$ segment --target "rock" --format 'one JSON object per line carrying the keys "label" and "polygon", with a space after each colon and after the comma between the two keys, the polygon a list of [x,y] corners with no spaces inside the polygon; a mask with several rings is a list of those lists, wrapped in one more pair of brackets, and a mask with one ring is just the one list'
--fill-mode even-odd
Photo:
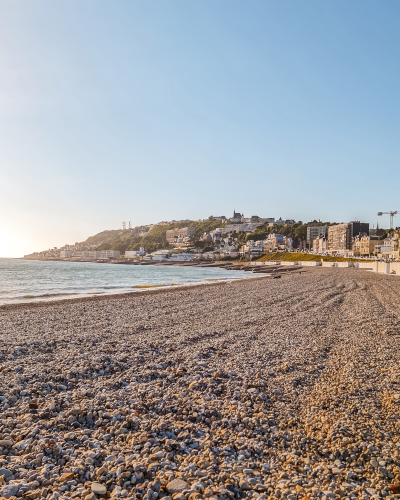
{"label": "rock", "polygon": [[194,492],[189,495],[189,500],[199,500],[203,498],[203,496],[198,492]]}
{"label": "rock", "polygon": [[96,494],[98,495],[102,495],[106,494],[107,490],[107,489],[106,485],[95,482],[94,481],[91,485],[91,491]]}
{"label": "rock", "polygon": [[92,492],[88,494],[84,497],[85,499],[86,500],[96,500],[96,495]]}
{"label": "rock", "polygon": [[9,470],[7,469],[0,469],[0,476],[4,476],[5,479],[7,479],[14,474]]}
{"label": "rock", "polygon": [[0,490],[0,496],[3,497],[7,499],[16,495],[19,489],[19,485],[13,484],[7,484],[9,485],[2,486]]}
{"label": "rock", "polygon": [[0,446],[6,447],[10,447],[14,445],[14,441],[12,440],[7,439],[3,439],[1,440],[0,441]]}
{"label": "rock", "polygon": [[166,487],[168,492],[171,494],[176,493],[180,493],[185,490],[190,488],[189,484],[187,482],[177,478],[169,482]]}
{"label": "rock", "polygon": [[194,472],[197,477],[205,477],[209,474],[208,473],[207,471],[198,470]]}
{"label": "rock", "polygon": [[388,485],[389,489],[395,494],[400,494],[400,484],[392,484]]}
{"label": "rock", "polygon": [[239,487],[244,491],[247,491],[252,489],[249,483],[249,482],[241,480],[239,483]]}
{"label": "rock", "polygon": [[122,490],[123,489],[119,486],[116,486],[111,493],[111,497],[116,497],[120,496],[120,494]]}

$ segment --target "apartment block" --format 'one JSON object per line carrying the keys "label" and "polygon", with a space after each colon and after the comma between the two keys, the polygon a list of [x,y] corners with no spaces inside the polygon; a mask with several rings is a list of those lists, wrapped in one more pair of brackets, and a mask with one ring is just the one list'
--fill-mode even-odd
{"label": "apartment block", "polygon": [[358,222],[350,222],[328,227],[328,249],[329,253],[347,253],[352,250],[353,240],[354,236],[363,234],[369,235],[369,223],[362,223]]}
{"label": "apartment block", "polygon": [[116,250],[102,250],[99,252],[100,254],[99,258],[102,259],[116,259],[120,257],[120,252]]}
{"label": "apartment block", "polygon": [[328,235],[328,226],[324,225],[325,226],[308,226],[307,229],[307,243],[311,243],[315,240],[321,236],[327,237]]}

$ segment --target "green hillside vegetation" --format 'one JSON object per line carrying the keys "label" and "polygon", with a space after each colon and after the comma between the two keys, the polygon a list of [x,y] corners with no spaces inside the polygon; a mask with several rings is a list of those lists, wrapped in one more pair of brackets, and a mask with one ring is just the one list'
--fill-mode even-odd
{"label": "green hillside vegetation", "polygon": [[244,242],[250,240],[258,241],[267,238],[268,234],[276,233],[296,239],[306,239],[307,233],[307,226],[299,223],[295,223],[287,226],[277,225],[269,226],[268,224],[264,224],[260,226],[252,233],[245,234],[239,236],[239,239]]}
{"label": "green hillside vegetation", "polygon": [[188,221],[184,223],[175,223],[163,226],[156,226],[145,236],[139,236],[138,233],[144,230],[144,226],[140,226],[129,230],[110,230],[104,231],[87,239],[84,243],[97,245],[97,250],[119,250],[122,254],[127,250],[139,250],[140,247],[144,247],[145,251],[149,253],[153,252],[158,249],[168,249],[173,247],[166,242],[166,231],[170,229],[188,227],[194,227],[196,231],[194,240],[198,240],[203,233],[211,231],[219,227],[225,227],[220,221],[207,220],[202,222],[194,221]]}

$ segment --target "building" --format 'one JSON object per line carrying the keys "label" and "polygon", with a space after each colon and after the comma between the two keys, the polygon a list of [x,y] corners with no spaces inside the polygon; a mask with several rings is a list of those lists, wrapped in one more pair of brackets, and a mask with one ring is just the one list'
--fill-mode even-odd
{"label": "building", "polygon": [[321,236],[327,237],[328,235],[328,226],[324,225],[325,226],[308,226],[307,229],[307,236],[306,240],[308,244],[312,245],[313,241]]}
{"label": "building", "polygon": [[140,250],[138,251],[126,251],[125,254],[125,258],[136,258],[142,256],[144,256],[146,253],[144,249],[144,247],[140,247]]}
{"label": "building", "polygon": [[195,228],[191,227],[186,227],[184,228],[177,228],[169,230],[166,231],[166,238],[168,243],[175,243],[180,239],[188,239],[192,238],[195,234]]}
{"label": "building", "polygon": [[60,253],[60,258],[70,258],[72,256],[73,252],[69,250],[61,250]]}
{"label": "building", "polygon": [[152,256],[152,260],[159,261],[166,261],[167,259],[167,255],[163,254],[153,254]]}
{"label": "building", "polygon": [[262,224],[268,223],[269,224],[274,224],[275,220],[275,218],[259,218],[259,222]]}
{"label": "building", "polygon": [[242,222],[242,221],[244,218],[243,214],[237,213],[234,209],[233,213],[233,217],[230,220],[233,222]]}
{"label": "building", "polygon": [[320,235],[319,237],[315,238],[312,242],[313,247],[313,252],[314,252],[318,254],[323,254],[327,253],[328,249],[328,237],[324,235]]}
{"label": "building", "polygon": [[400,255],[400,229],[396,228],[393,234],[390,235],[375,246],[375,252],[378,257],[388,259],[398,259]]}
{"label": "building", "polygon": [[190,261],[194,259],[194,255],[189,253],[181,253],[179,254],[171,255],[169,259],[171,261]]}
{"label": "building", "polygon": [[247,232],[253,232],[256,228],[260,226],[262,224],[259,222],[257,223],[251,223],[231,224],[227,224],[222,230],[223,233],[236,232],[242,231]]}
{"label": "building", "polygon": [[353,238],[362,233],[369,235],[369,224],[357,221],[355,222],[344,223],[328,227],[328,252],[332,254],[336,254],[348,256],[352,253]]}
{"label": "building", "polygon": [[99,258],[102,259],[116,259],[120,257],[120,252],[116,250],[102,250],[101,249]]}
{"label": "building", "polygon": [[253,240],[248,240],[245,245],[241,246],[241,251],[242,255],[256,256],[261,255],[264,253],[264,241],[262,240],[255,241]]}
{"label": "building", "polygon": [[383,240],[380,240],[379,236],[373,235],[369,235],[369,236],[364,233],[357,235],[353,238],[353,252],[354,256],[368,256],[375,253],[375,246],[380,244]]}

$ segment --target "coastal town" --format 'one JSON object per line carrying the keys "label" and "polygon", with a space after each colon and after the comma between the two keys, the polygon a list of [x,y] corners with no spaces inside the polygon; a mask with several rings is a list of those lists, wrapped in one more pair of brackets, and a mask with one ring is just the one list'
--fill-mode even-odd
{"label": "coastal town", "polygon": [[[269,254],[279,253],[299,253],[323,256],[366,259],[397,260],[399,256],[400,228],[380,229],[378,223],[372,229],[369,223],[354,221],[342,223],[325,223],[315,220],[307,222],[260,217],[255,215],[248,218],[234,210],[232,217],[214,216],[196,221],[185,220],[162,221],[158,223],[134,228],[124,222],[121,230],[114,231],[111,241],[98,239],[92,243],[90,237],[86,242],[70,244],[23,256],[25,259],[42,260],[87,261],[128,263],[141,262],[177,262],[229,260],[255,260]],[[160,246],[151,251],[146,244],[149,240],[154,248],[154,239]],[[202,232],[198,228],[207,223],[212,229]],[[129,247],[120,237],[131,238]],[[158,241],[153,236],[157,231]]]}

